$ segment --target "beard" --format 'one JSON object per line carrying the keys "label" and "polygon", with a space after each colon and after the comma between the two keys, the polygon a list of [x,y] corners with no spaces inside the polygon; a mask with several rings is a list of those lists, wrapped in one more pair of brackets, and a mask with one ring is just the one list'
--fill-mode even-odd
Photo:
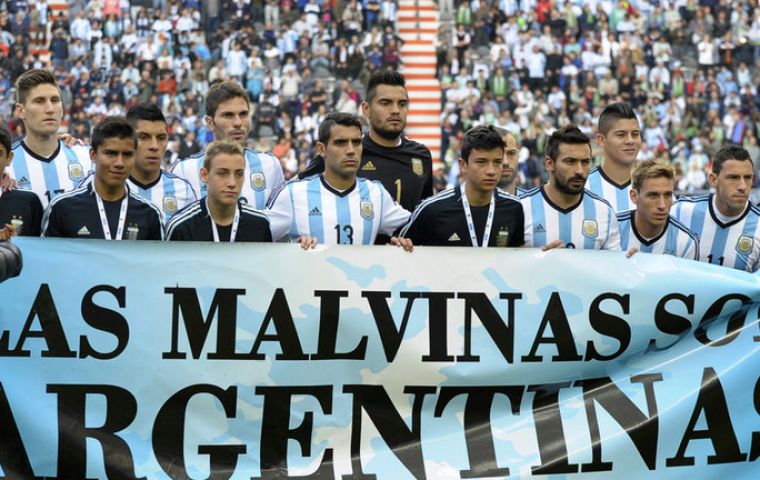
{"label": "beard", "polygon": [[[582,177],[574,177],[567,180],[567,182],[562,182],[557,179],[555,183],[557,189],[564,194],[571,195],[576,195],[584,191],[585,185],[585,179]],[[580,187],[574,187],[570,186],[570,180],[584,180]]]}
{"label": "beard", "polygon": [[381,137],[387,140],[394,140],[398,139],[401,135],[406,125],[406,121],[403,121],[398,128],[386,128],[372,124],[372,129],[376,133]]}

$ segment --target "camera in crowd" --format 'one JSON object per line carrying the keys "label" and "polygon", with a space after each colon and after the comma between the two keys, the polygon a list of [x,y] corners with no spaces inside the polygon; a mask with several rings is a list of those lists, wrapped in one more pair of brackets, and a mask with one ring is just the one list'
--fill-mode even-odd
{"label": "camera in crowd", "polygon": [[0,242],[0,283],[10,278],[16,277],[20,275],[22,268],[22,255],[20,249],[9,241],[4,242]]}

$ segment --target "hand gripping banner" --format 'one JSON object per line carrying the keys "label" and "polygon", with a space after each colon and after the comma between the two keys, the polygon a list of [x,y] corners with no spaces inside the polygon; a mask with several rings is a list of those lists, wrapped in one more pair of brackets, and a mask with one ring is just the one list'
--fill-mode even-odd
{"label": "hand gripping banner", "polygon": [[247,479],[251,478],[380,479],[534,478],[543,479],[757,479],[760,450],[760,330],[758,322],[759,277],[742,272],[665,256],[557,250],[544,253],[531,249],[418,248],[410,254],[393,247],[332,247],[303,252],[297,245],[186,244],[18,239],[26,262],[21,276],[0,284],[0,479]]}

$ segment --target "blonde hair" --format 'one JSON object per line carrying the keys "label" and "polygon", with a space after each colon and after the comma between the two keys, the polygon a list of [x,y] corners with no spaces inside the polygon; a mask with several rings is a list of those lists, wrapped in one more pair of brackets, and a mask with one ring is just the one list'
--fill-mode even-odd
{"label": "blonde hair", "polygon": [[221,154],[238,155],[244,159],[245,157],[243,147],[238,143],[227,140],[220,140],[209,143],[205,151],[205,155],[203,163],[203,167],[206,171],[210,171],[212,159]]}
{"label": "blonde hair", "polygon": [[631,187],[637,191],[641,189],[645,180],[656,178],[666,178],[670,180],[674,180],[675,176],[674,170],[671,164],[670,164],[658,159],[650,159],[642,162],[635,166],[631,173]]}

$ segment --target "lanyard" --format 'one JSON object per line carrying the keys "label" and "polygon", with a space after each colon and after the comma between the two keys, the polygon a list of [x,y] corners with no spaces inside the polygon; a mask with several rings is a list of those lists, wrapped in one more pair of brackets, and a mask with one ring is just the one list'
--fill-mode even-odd
{"label": "lanyard", "polygon": [[[465,182],[460,185],[461,191],[461,198],[463,207],[472,244],[474,247],[478,247],[478,243],[476,237],[475,229],[468,199],[467,198],[465,187]],[[483,236],[482,247],[487,247],[489,240],[492,227],[495,210],[495,194],[492,192],[488,214]]]}
{"label": "lanyard", "polygon": [[[102,198],[100,196],[95,190],[93,185],[93,191],[95,195],[98,207],[102,229],[106,240],[112,240],[112,237],[105,210]],[[126,218],[129,193],[128,189],[126,189],[125,195],[122,200],[120,210],[115,240],[122,240]]]}
{"label": "lanyard", "polygon": [[[234,243],[239,224],[240,214],[238,206],[236,204],[235,210],[229,242]],[[210,211],[208,203],[208,197],[206,197],[205,201],[207,210],[211,220],[211,224],[213,237],[213,241],[218,243],[220,240],[217,226]]]}

